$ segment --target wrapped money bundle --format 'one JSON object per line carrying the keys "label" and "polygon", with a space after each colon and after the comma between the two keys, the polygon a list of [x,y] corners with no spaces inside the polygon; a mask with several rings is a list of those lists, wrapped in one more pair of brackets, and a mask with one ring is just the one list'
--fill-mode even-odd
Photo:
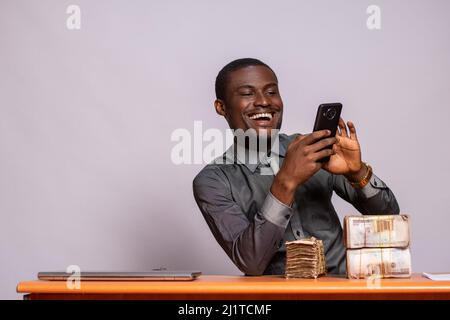
{"label": "wrapped money bundle", "polygon": [[347,249],[346,255],[347,259],[347,278],[367,278],[375,275],[381,278],[403,278],[411,276],[410,234],[409,216],[405,215],[393,215],[363,216],[360,215],[356,216],[348,216],[344,218],[344,242]]}
{"label": "wrapped money bundle", "polygon": [[381,278],[407,278],[411,276],[411,263],[410,248],[366,248],[364,249],[359,249],[347,250],[347,277],[352,279],[365,278],[375,275]]}
{"label": "wrapped money bundle", "polygon": [[406,215],[393,215],[363,216],[359,215],[357,216],[346,216],[344,219],[345,246],[349,249],[364,248],[386,248],[390,247],[401,248],[405,248],[409,246],[410,235],[409,228],[409,217]]}
{"label": "wrapped money bundle", "polygon": [[304,239],[286,242],[286,270],[285,274],[287,278],[316,278],[322,275],[326,274],[326,266],[323,245],[322,241],[312,237]]}

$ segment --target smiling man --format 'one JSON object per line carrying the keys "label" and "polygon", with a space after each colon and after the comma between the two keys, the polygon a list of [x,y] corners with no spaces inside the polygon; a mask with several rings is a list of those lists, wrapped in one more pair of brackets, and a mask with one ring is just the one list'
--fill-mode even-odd
{"label": "smiling man", "polygon": [[[394,195],[384,182],[373,173],[372,168],[361,160],[361,150],[353,123],[340,120],[336,137],[330,137],[330,132],[325,130],[306,134],[287,135],[278,133],[282,123],[283,103],[279,90],[277,77],[271,68],[259,60],[247,58],[233,61],[225,66],[216,77],[216,99],[214,105],[217,113],[225,118],[231,129],[256,132],[259,138],[268,133],[268,146],[275,146],[273,136],[278,142],[276,150],[270,148],[261,157],[260,143],[255,150],[247,143],[241,143],[247,152],[257,154],[260,161],[254,163],[240,153],[227,152],[203,169],[194,179],[193,188],[195,199],[215,238],[238,268],[246,275],[285,274],[285,241],[293,240],[311,236],[323,240],[328,273],[343,274],[346,270],[342,230],[340,221],[331,201],[333,192],[350,203],[362,214],[399,214],[399,207]],[[330,160],[324,163],[318,160],[328,156]],[[271,175],[262,174],[271,169]]]}

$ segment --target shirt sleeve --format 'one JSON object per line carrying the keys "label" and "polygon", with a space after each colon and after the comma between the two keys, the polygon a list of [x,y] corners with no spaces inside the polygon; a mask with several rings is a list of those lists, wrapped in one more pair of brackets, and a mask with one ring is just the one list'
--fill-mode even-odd
{"label": "shirt sleeve", "polygon": [[233,200],[228,180],[221,170],[217,168],[201,171],[193,181],[193,191],[196,202],[215,238],[236,266],[244,273],[248,275],[261,275],[282,244],[284,233],[293,212],[291,208],[281,203],[269,192],[263,204],[254,217],[253,222],[249,220],[237,203]]}
{"label": "shirt sleeve", "polygon": [[400,209],[394,194],[384,182],[374,174],[373,174],[367,185],[361,189],[353,188],[349,181],[343,175],[331,175],[331,181],[334,191],[342,198],[353,205],[360,213],[370,215],[395,214],[399,214]]}
{"label": "shirt sleeve", "polygon": [[293,213],[293,209],[280,201],[269,191],[269,192],[263,204],[261,209],[261,213],[265,219],[278,226],[284,229],[286,229]]}

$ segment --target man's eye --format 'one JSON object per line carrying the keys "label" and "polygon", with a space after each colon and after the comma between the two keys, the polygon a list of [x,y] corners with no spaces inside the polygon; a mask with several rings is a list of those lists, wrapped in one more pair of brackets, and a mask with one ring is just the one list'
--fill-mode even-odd
{"label": "man's eye", "polygon": [[273,95],[277,94],[277,92],[275,91],[269,91],[268,94]]}
{"label": "man's eye", "polygon": [[244,96],[249,96],[253,94],[250,92],[243,92],[239,95]]}

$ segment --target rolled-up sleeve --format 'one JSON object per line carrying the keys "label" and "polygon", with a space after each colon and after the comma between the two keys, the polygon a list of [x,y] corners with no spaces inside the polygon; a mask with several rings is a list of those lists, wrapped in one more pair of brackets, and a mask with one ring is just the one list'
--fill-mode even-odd
{"label": "rolled-up sleeve", "polygon": [[369,215],[386,214],[399,214],[400,210],[398,203],[393,193],[386,184],[380,178],[373,174],[367,185],[361,189],[353,188],[349,181],[343,175],[331,175],[331,183],[334,190],[339,196],[354,206],[360,213]]}
{"label": "rolled-up sleeve", "polygon": [[233,199],[228,181],[224,173],[217,167],[201,171],[193,181],[193,191],[196,202],[215,238],[236,266],[244,273],[248,275],[261,275],[281,245],[285,230],[292,214],[292,209],[280,202],[269,192],[265,200],[252,221],[250,221],[239,206]]}

